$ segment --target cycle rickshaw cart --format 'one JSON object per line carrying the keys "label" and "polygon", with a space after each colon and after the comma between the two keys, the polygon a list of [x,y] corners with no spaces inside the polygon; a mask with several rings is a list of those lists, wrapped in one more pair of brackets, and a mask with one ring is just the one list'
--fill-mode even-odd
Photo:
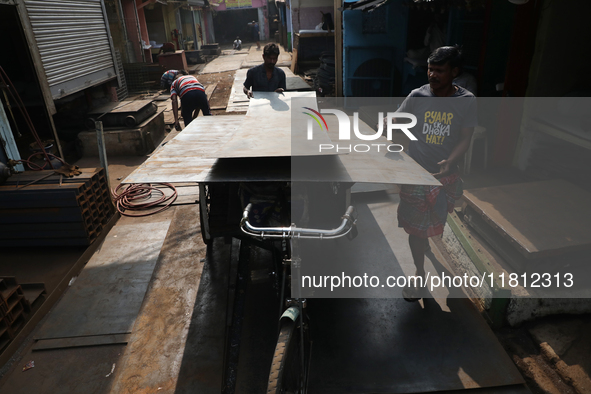
{"label": "cycle rickshaw cart", "polygon": [[[246,116],[213,116],[197,118],[184,130],[154,155],[127,180],[131,182],[197,182],[199,186],[200,225],[204,243],[210,243],[216,237],[236,237],[244,243],[269,249],[273,254],[275,279],[280,308],[280,321],[274,355],[269,355],[269,377],[267,393],[306,393],[307,355],[305,301],[297,293],[291,294],[290,268],[300,262],[297,254],[292,254],[295,242],[305,238],[332,239],[355,234],[355,214],[350,202],[350,189],[354,183],[439,185],[437,181],[404,153],[383,152],[377,155],[366,155],[359,153],[340,155],[333,153],[322,155],[308,154],[320,143],[330,143],[339,136],[326,134],[330,130],[335,134],[338,130],[337,120],[326,117],[324,133],[303,148],[294,149],[294,139],[292,133],[292,109],[301,107],[316,109],[315,93],[255,93]],[[329,226],[315,226],[319,221],[301,225],[296,218],[304,218],[304,223],[316,215],[328,220]],[[268,212],[262,219],[253,214],[256,210]],[[365,131],[376,133],[366,125],[362,124]],[[324,200],[323,204],[316,205],[314,200]],[[296,149],[304,149],[294,155]]]}

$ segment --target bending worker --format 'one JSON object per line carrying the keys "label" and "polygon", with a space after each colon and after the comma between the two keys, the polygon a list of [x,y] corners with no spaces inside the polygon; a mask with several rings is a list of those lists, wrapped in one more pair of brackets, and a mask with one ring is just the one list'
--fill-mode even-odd
{"label": "bending worker", "polygon": [[186,71],[182,70],[177,75],[171,85],[171,96],[173,113],[175,121],[175,128],[180,131],[180,125],[178,115],[178,109],[177,96],[179,96],[181,101],[181,113],[186,127],[192,120],[198,116],[200,110],[207,116],[211,115],[209,105],[204,86],[192,75],[187,75]]}
{"label": "bending worker", "polygon": [[165,90],[170,90],[170,87],[175,77],[179,74],[180,70],[166,70],[168,71],[164,72],[161,78],[161,87],[167,89]]}
{"label": "bending worker", "polygon": [[264,63],[248,70],[245,82],[244,81],[243,91],[247,96],[249,98],[253,97],[252,91],[276,92],[281,93],[286,89],[286,76],[284,71],[276,67],[275,67],[280,52],[278,46],[274,43],[265,44],[262,55]]}

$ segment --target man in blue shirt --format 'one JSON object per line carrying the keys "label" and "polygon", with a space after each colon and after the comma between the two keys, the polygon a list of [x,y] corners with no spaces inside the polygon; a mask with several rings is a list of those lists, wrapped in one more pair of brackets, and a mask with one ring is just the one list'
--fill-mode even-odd
{"label": "man in blue shirt", "polygon": [[252,31],[254,43],[255,41],[257,45],[257,50],[260,50],[260,45],[259,38],[260,40],[259,30],[259,26],[257,22],[253,20],[252,25]]}
{"label": "man in blue shirt", "polygon": [[281,93],[286,89],[286,76],[284,71],[276,67],[275,67],[280,52],[278,46],[274,43],[268,43],[263,50],[263,57],[264,63],[248,70],[245,82],[244,81],[243,91],[247,96],[249,98],[253,97],[252,91],[276,92]]}

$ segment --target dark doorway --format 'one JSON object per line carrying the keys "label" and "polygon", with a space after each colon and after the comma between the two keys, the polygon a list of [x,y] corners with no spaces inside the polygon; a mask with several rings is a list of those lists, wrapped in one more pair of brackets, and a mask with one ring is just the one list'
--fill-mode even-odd
{"label": "dark doorway", "polygon": [[[0,53],[0,65],[8,76],[19,96],[39,136],[43,140],[53,139],[52,127],[50,123],[45,103],[37,76],[16,8],[10,5],[0,5],[0,35],[3,39],[3,49]],[[26,158],[33,153],[29,148],[29,144],[35,141],[32,133],[20,111],[20,104],[7,93],[8,104],[4,95],[0,93],[0,101],[3,105],[16,141],[21,158]]]}
{"label": "dark doorway", "polygon": [[161,45],[164,43],[171,41],[170,33],[166,31],[163,15],[163,12],[161,4],[155,4],[153,9],[150,9],[147,7],[144,8],[144,13],[145,17],[150,41],[154,41],[157,45]]}
{"label": "dark doorway", "polygon": [[256,8],[250,8],[246,9],[230,10],[217,12],[213,19],[215,35],[219,43],[226,43],[233,42],[237,36],[240,36],[242,42],[253,42],[252,31],[248,23],[254,21],[258,21],[258,13]]}

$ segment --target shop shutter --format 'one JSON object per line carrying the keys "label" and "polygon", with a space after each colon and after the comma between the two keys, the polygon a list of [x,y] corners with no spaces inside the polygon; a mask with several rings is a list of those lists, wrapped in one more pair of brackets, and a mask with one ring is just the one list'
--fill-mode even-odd
{"label": "shop shutter", "polygon": [[103,6],[101,0],[24,0],[25,5],[47,79],[52,97],[56,99],[115,78],[116,74],[108,28],[103,11]]}

